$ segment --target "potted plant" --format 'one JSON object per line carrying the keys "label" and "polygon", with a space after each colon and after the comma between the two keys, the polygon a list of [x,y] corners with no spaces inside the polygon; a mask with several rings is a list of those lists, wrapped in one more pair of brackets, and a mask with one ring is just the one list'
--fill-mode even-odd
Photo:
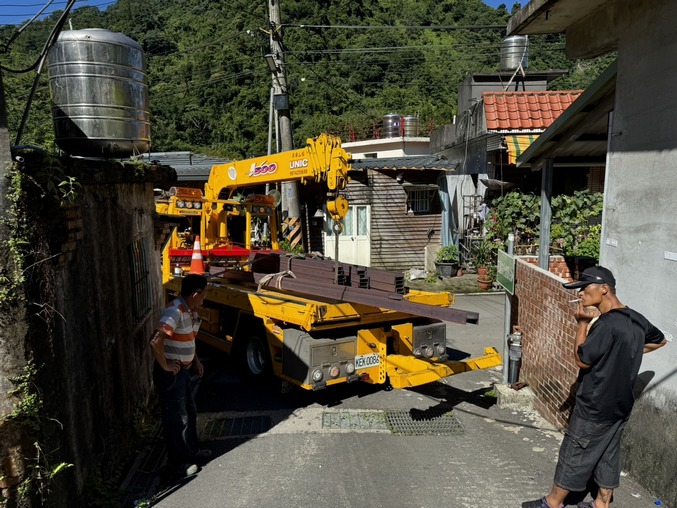
{"label": "potted plant", "polygon": [[459,248],[455,245],[448,245],[450,246],[441,247],[436,254],[435,263],[439,278],[451,277],[456,275],[459,268]]}
{"label": "potted plant", "polygon": [[478,285],[481,290],[486,291],[492,284],[495,278],[496,266],[492,265],[488,267],[485,267],[486,273],[481,275],[478,273],[477,281]]}
{"label": "potted plant", "polygon": [[491,246],[487,240],[483,240],[483,241],[476,245],[473,255],[473,262],[477,271],[478,275],[478,279],[482,278],[486,279],[487,273],[487,268],[490,263],[491,259]]}

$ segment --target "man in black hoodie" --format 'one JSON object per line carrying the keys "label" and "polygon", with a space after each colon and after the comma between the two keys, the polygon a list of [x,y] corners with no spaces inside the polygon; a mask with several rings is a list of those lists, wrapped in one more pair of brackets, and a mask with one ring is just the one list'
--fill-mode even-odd
{"label": "man in black hoodie", "polygon": [[[578,508],[608,508],[614,490],[619,485],[621,466],[620,445],[622,434],[634,404],[633,388],[642,360],[642,354],[656,350],[666,344],[664,334],[639,313],[623,305],[615,294],[615,279],[611,271],[601,266],[587,268],[577,281],[564,284],[566,289],[579,289],[579,303],[574,315],[577,323],[574,351],[574,359],[580,371],[576,402],[560,450],[551,493],[541,499],[523,503],[522,508],[560,508],[569,492],[585,490],[589,480],[592,476],[599,488],[595,501],[579,503]],[[600,316],[591,311],[589,307],[596,307]]]}

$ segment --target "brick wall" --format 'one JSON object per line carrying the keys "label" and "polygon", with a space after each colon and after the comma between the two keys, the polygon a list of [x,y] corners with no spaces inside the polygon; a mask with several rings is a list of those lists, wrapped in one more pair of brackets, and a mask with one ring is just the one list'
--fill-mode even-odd
{"label": "brick wall", "polygon": [[[551,256],[549,260],[549,271],[553,274],[564,279],[572,280],[571,270],[563,256]],[[534,266],[538,266],[539,262],[538,256],[526,255],[528,256],[520,256],[524,261]]]}
{"label": "brick wall", "polygon": [[[575,322],[572,315],[575,305],[569,302],[573,297],[573,292],[562,287],[565,279],[534,266],[533,257],[517,257],[515,279],[515,294],[512,300],[512,323],[520,326],[523,335],[522,342],[522,365],[519,380],[528,382],[535,395],[534,408],[544,417],[559,428],[566,427],[575,394],[573,387],[579,370],[573,359],[573,347],[575,336]],[[557,259],[550,262],[557,264]]]}

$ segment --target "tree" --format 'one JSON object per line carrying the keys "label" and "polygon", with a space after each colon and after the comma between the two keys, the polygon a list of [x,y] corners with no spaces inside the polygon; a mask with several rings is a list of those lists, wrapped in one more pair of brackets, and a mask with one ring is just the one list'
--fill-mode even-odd
{"label": "tree", "polygon": [[[471,73],[498,71],[500,42],[504,34],[500,29],[435,29],[454,25],[504,25],[511,16],[504,5],[495,10],[478,0],[435,1],[431,0],[286,0],[281,3],[285,34],[285,70],[289,86],[295,146],[305,144],[305,139],[327,130],[344,136],[351,129],[361,137],[372,133],[385,114],[419,115],[421,125],[435,127],[452,122],[457,108],[458,85]],[[71,16],[75,29],[101,27],[125,34],[140,43],[146,52],[154,150],[190,150],[237,158],[266,153],[267,143],[270,73],[262,56],[268,51],[268,16],[265,2],[190,0],[119,0],[104,11],[91,7],[77,9]],[[572,63],[565,58],[563,35],[530,36],[530,69],[568,69],[572,70],[553,84],[559,89],[583,87],[605,67],[606,59]],[[2,65],[20,68],[36,59],[56,19],[54,15],[30,25],[2,57]],[[50,102],[46,77],[41,83],[31,111],[24,138],[26,143],[42,146],[53,146]],[[6,76],[10,132],[16,132],[32,81],[33,73]],[[13,27],[2,27],[0,40],[9,40]],[[362,29],[366,26],[399,27]]]}

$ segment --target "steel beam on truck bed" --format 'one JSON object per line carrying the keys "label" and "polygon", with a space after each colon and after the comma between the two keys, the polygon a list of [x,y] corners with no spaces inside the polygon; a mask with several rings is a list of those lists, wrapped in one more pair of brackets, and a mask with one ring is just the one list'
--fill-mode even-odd
{"label": "steel beam on truck bed", "polygon": [[266,274],[254,273],[254,280],[258,285],[266,277],[273,276],[263,282],[263,286],[313,296],[389,309],[417,316],[430,318],[458,324],[477,324],[480,317],[478,313],[412,302],[405,300],[402,294],[344,286],[323,283],[319,281],[315,281],[310,285],[307,280],[300,280],[278,274]]}

